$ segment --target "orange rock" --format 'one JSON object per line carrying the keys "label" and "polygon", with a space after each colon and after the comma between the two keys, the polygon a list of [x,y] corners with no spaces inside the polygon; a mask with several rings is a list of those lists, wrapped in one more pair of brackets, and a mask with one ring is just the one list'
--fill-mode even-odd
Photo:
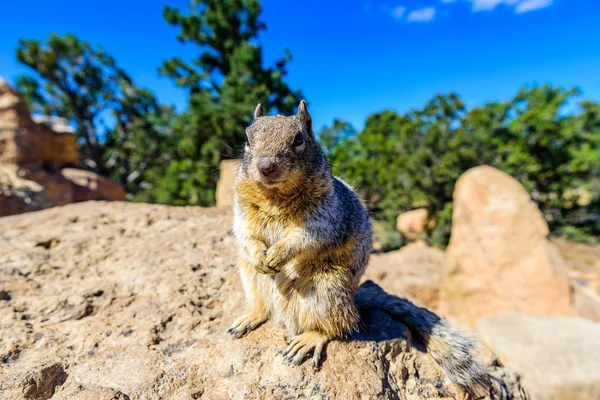
{"label": "orange rock", "polygon": [[529,195],[514,178],[492,167],[480,166],[467,171],[457,182],[454,194],[454,206],[453,223],[450,244],[447,251],[448,258],[441,293],[441,311],[466,326],[472,326],[479,319],[509,310],[538,315],[571,315],[569,284],[565,272],[564,262],[556,248],[547,238],[549,231],[540,211],[531,200]]}
{"label": "orange rock", "polygon": [[396,227],[404,236],[410,240],[415,240],[419,238],[426,228],[433,229],[436,223],[435,219],[428,220],[428,213],[426,208],[420,208],[400,214],[397,219],[397,223]]}
{"label": "orange rock", "polygon": [[33,118],[38,124],[37,129],[38,133],[37,144],[37,148],[38,156],[44,166],[60,167],[75,166],[79,164],[79,152],[74,131],[67,123],[64,119],[53,117],[38,117]]}
{"label": "orange rock", "polygon": [[70,181],[64,178],[61,173],[46,173],[42,170],[35,173],[35,180],[43,186],[44,190],[49,197],[52,198],[54,204],[58,206],[73,203],[74,201],[74,188]]}
{"label": "orange rock", "polygon": [[37,125],[31,119],[29,113],[29,109],[17,91],[0,77],[0,164],[12,164],[32,169],[39,168],[41,164],[37,156],[36,141],[36,131]]}
{"label": "orange rock", "polygon": [[216,190],[216,206],[220,207],[224,207],[226,206],[231,207],[233,204],[234,184],[237,173],[241,163],[241,160],[235,159],[233,160],[222,160],[220,166],[220,175]]}
{"label": "orange rock", "polygon": [[46,194],[42,185],[30,179],[28,171],[16,165],[4,164],[0,164],[0,217],[17,214],[49,207],[55,205],[50,197]]}
{"label": "orange rock", "polygon": [[62,168],[61,175],[73,186],[73,202],[97,200],[124,201],[126,196],[124,187],[119,183],[103,177],[93,172],[79,169],[69,168]]}

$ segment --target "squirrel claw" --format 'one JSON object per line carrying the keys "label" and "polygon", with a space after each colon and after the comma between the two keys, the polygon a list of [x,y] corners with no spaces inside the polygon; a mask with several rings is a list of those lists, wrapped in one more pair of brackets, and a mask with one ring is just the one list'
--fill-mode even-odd
{"label": "squirrel claw", "polygon": [[313,350],[313,355],[312,364],[314,368],[318,368],[323,348],[327,342],[327,339],[325,335],[318,332],[306,332],[293,338],[284,352],[284,356],[287,361],[298,365],[302,364],[306,356]]}
{"label": "squirrel claw", "polygon": [[231,327],[226,332],[230,334],[237,338],[241,337],[253,330],[266,321],[267,318],[263,315],[255,312],[248,314],[244,315],[235,320]]}

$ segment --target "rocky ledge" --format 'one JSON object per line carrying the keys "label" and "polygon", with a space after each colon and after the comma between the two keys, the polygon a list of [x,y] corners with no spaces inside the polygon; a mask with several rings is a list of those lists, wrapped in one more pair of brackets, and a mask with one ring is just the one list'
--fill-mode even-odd
{"label": "rocky ledge", "polygon": [[[387,294],[372,282],[365,282],[357,292],[357,299],[362,305],[363,331],[346,341],[333,341],[326,349],[326,357],[320,370],[314,370],[309,361],[298,367],[285,363],[282,353],[287,339],[285,331],[268,323],[241,339],[235,340],[225,334],[226,328],[242,312],[244,301],[235,266],[235,244],[231,232],[231,214],[225,209],[176,208],[142,204],[86,202],[0,219],[0,397],[8,399],[161,399],[165,398],[248,399],[439,399],[464,398],[464,394],[450,383],[403,323],[374,306],[373,297],[390,296],[393,301],[407,302]],[[509,372],[491,354],[483,355],[495,383],[495,398],[526,398],[517,375]]]}

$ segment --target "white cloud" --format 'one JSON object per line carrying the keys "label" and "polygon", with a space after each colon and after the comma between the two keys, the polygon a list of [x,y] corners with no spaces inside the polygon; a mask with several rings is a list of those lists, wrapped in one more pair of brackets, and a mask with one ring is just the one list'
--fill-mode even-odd
{"label": "white cloud", "polygon": [[424,22],[431,21],[435,16],[437,10],[433,7],[429,7],[421,9],[415,10],[408,14],[407,19],[410,22]]}
{"label": "white cloud", "polygon": [[406,10],[406,7],[400,6],[398,6],[391,11],[393,17],[400,19],[403,17]]}
{"label": "white cloud", "polygon": [[515,11],[517,13],[524,13],[540,9],[547,7],[551,5],[553,1],[551,0],[523,0],[516,6]]}
{"label": "white cloud", "polygon": [[503,4],[510,5],[514,5],[521,0],[470,0],[473,4],[473,11],[491,11],[495,9],[498,5]]}

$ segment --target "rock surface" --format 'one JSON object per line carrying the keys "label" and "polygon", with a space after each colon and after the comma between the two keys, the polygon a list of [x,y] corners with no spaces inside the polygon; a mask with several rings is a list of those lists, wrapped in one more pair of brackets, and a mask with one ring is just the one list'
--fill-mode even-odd
{"label": "rock surface", "polygon": [[535,399],[554,400],[596,400],[600,398],[600,324],[580,318],[527,316],[516,312],[507,312],[484,319],[477,324],[477,331],[482,338],[498,355],[501,361],[512,366],[522,374],[523,383]]}
{"label": "rock surface", "polygon": [[589,285],[580,282],[576,279],[572,284],[573,306],[578,316],[595,321],[600,322],[600,296],[596,290],[595,290]]}
{"label": "rock surface", "polygon": [[[286,364],[281,353],[290,338],[282,328],[267,323],[241,340],[233,340],[224,331],[244,308],[242,289],[234,263],[236,251],[231,231],[231,213],[222,209],[175,208],[142,204],[87,202],[0,219],[0,287],[4,292],[0,300],[0,398],[18,399],[114,399],[204,398],[211,399],[448,399],[461,397],[403,324],[378,308],[369,306],[369,300],[387,295],[373,283],[365,283],[357,293],[357,302],[361,303],[363,330],[347,341],[334,341],[327,346],[321,371],[314,371],[309,361],[299,367]],[[506,392],[504,398],[525,398],[517,376],[492,362],[489,369]]]}
{"label": "rock surface", "polygon": [[230,207],[233,205],[234,187],[235,179],[242,160],[223,160],[220,164],[220,174],[216,189],[216,207]]}
{"label": "rock surface", "polygon": [[548,227],[536,205],[532,202],[528,194],[514,178],[492,167],[482,166],[471,169],[463,174],[457,182],[454,194],[454,212],[450,244],[447,250],[448,263],[441,292],[442,314],[460,322],[460,326],[471,326],[479,319],[496,314],[502,311],[513,310],[536,315],[568,315],[572,313],[568,280],[565,273],[565,265],[559,252],[548,239]]}

